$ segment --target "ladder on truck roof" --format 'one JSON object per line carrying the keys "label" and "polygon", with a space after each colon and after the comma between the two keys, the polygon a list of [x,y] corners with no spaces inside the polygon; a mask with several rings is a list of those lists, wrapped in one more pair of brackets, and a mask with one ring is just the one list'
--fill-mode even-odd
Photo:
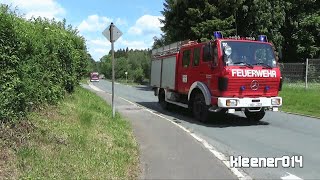
{"label": "ladder on truck roof", "polygon": [[186,40],[184,41],[179,41],[165,46],[159,47],[161,48],[153,49],[152,51],[152,55],[153,57],[158,56],[160,56],[173,53],[177,53],[183,45],[184,46],[193,44],[197,44],[197,42],[195,41]]}

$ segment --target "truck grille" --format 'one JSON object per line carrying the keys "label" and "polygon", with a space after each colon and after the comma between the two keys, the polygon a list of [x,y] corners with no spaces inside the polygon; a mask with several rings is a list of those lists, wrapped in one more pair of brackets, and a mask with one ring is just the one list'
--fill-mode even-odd
{"label": "truck grille", "polygon": [[[272,78],[273,79],[269,78],[268,79],[264,78],[239,78],[235,79],[229,79],[228,88],[229,89],[225,92],[230,96],[275,96],[278,94],[279,82]],[[259,82],[259,87],[256,91],[251,89],[251,84],[254,80]],[[267,92],[265,89],[266,85],[267,86],[271,87],[270,88]],[[240,90],[243,85],[245,88],[244,90]]]}

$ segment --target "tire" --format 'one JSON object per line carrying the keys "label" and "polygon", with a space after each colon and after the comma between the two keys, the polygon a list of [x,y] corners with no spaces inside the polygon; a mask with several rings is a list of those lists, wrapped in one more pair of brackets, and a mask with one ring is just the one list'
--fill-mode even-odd
{"label": "tire", "polygon": [[245,112],[246,117],[251,121],[253,121],[257,122],[261,120],[262,120],[265,115],[265,112],[263,108],[261,111],[257,112],[251,112],[247,110]]}
{"label": "tire", "polygon": [[160,90],[158,97],[159,103],[162,108],[162,109],[167,110],[168,108],[168,102],[165,101],[165,91],[164,90]]}
{"label": "tire", "polygon": [[205,99],[202,93],[197,93],[199,94],[196,94],[193,100],[192,104],[192,108],[193,116],[199,121],[204,123],[208,121],[209,112],[208,109],[210,107],[205,104]]}

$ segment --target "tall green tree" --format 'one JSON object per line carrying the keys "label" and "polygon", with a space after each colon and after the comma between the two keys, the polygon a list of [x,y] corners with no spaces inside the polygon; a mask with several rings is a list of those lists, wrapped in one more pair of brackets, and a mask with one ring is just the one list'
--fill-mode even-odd
{"label": "tall green tree", "polygon": [[270,41],[276,45],[274,46],[282,46],[284,38],[281,32],[284,25],[285,17],[285,5],[286,3],[282,0],[274,0],[270,1],[266,0],[247,0],[242,2],[236,12],[236,22],[237,30],[240,35],[247,36],[251,36],[256,37],[261,34],[267,35]]}
{"label": "tall green tree", "polygon": [[303,61],[307,58],[318,58],[320,55],[320,28],[319,24],[320,14],[320,4],[319,0],[230,0],[165,0],[164,4],[164,8],[161,12],[165,18],[161,21],[164,25],[162,29],[164,33],[159,37],[155,37],[153,47],[154,48],[177,41],[189,39],[194,40],[201,40],[212,39],[213,31],[223,31],[224,36],[235,35],[256,37],[260,34],[266,34],[269,40],[274,44],[275,48],[281,50],[283,55],[283,61],[288,62]]}
{"label": "tall green tree", "polygon": [[164,10],[161,12],[166,19],[160,21],[164,24],[162,31],[166,34],[162,37],[165,39],[164,42],[167,43],[189,39],[194,40],[211,39],[214,31],[224,31],[225,35],[230,35],[235,32],[234,23],[235,20],[234,15],[236,9],[239,5],[238,1],[232,0],[219,1],[207,0],[197,1],[199,0],[181,0],[177,1],[173,0],[166,0],[164,4]]}
{"label": "tall green tree", "polygon": [[295,60],[303,61],[307,58],[320,58],[320,4],[319,0],[286,0],[286,9],[285,7],[286,15],[284,27],[282,33],[285,37],[283,48],[284,53],[284,57],[286,61],[297,61]]}

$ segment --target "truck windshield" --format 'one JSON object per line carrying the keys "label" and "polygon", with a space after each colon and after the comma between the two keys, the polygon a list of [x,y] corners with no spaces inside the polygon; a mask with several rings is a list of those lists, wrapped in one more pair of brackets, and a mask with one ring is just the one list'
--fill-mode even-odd
{"label": "truck windshield", "polygon": [[277,67],[276,66],[276,61],[272,46],[268,44],[259,43],[255,42],[248,42],[226,41],[222,41],[222,51],[223,50],[225,55],[224,58],[225,62],[227,66],[237,66],[241,65],[249,67],[258,66],[263,66],[269,68]]}
{"label": "truck windshield", "polygon": [[97,73],[91,73],[91,78],[98,78],[99,76],[99,74]]}

